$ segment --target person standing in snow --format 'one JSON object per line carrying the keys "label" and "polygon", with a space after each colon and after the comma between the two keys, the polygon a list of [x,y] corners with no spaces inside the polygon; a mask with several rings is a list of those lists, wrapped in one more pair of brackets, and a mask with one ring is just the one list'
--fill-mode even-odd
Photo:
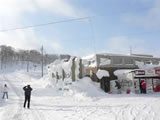
{"label": "person standing in snow", "polygon": [[28,105],[27,106],[29,110],[30,106],[30,102],[32,87],[31,89],[30,85],[26,85],[28,86],[24,86],[23,89],[25,92],[25,96],[24,107],[25,109],[26,103],[27,101],[28,103]]}
{"label": "person standing in snow", "polygon": [[5,94],[8,100],[8,89],[7,84],[5,84],[3,90],[3,97],[2,97],[4,100],[5,96]]}
{"label": "person standing in snow", "polygon": [[146,95],[146,83],[143,79],[141,85],[142,89],[142,93],[145,93]]}
{"label": "person standing in snow", "polygon": [[140,93],[142,94],[143,93],[142,86],[142,80],[140,80],[140,86],[139,84],[140,88]]}
{"label": "person standing in snow", "polygon": [[117,87],[118,92],[116,93],[121,94],[121,86],[119,82],[117,81],[114,82],[116,83],[115,87]]}

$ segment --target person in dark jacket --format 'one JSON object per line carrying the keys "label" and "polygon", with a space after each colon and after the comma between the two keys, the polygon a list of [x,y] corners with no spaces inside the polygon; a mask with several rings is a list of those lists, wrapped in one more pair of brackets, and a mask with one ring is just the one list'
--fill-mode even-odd
{"label": "person in dark jacket", "polygon": [[119,82],[120,81],[115,81],[116,85],[114,86],[117,87],[118,93],[119,94],[121,94],[121,86]]}
{"label": "person in dark jacket", "polygon": [[25,96],[24,107],[25,109],[26,103],[27,102],[28,102],[28,106],[27,106],[29,110],[30,106],[30,102],[32,87],[31,89],[30,85],[26,85],[28,86],[24,86],[23,89],[25,92]]}
{"label": "person in dark jacket", "polygon": [[142,94],[143,93],[142,84],[142,80],[140,80],[140,86],[139,84],[140,88],[140,93]]}

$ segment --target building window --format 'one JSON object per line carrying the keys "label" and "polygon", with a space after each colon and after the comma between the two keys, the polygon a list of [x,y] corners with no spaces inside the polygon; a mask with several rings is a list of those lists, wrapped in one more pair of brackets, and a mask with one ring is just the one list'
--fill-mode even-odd
{"label": "building window", "polygon": [[133,65],[134,63],[133,59],[129,58],[125,58],[124,60],[124,64]]}
{"label": "building window", "polygon": [[122,59],[123,58],[115,57],[113,59],[113,64],[123,64]]}
{"label": "building window", "polygon": [[152,62],[150,61],[144,61],[144,64],[152,64]]}

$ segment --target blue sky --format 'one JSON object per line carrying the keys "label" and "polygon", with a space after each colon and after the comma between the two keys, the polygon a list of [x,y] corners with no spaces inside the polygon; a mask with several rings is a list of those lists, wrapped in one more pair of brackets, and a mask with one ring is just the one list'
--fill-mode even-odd
{"label": "blue sky", "polygon": [[159,40],[160,36],[160,0],[131,0],[133,1],[125,0],[33,0],[4,0],[0,0],[0,30],[8,29],[13,28],[37,24],[60,21],[84,17],[90,17],[90,19],[69,22],[57,24],[34,28],[4,32],[0,32],[0,45],[4,44],[12,46],[17,48],[30,49],[35,49],[39,50],[42,45],[43,45],[46,53],[69,54],[79,56],[83,56],[94,53],[114,53],[129,54],[132,47],[132,53],[147,54],[152,54],[156,56],[160,56],[159,52],[160,48],[159,46],[160,42]]}

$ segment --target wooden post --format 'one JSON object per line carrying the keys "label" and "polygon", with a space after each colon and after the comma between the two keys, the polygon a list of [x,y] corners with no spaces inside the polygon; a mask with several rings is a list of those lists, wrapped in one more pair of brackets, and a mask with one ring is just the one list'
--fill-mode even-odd
{"label": "wooden post", "polygon": [[82,74],[82,59],[80,59],[79,64],[79,79],[82,79],[83,75]]}
{"label": "wooden post", "polygon": [[42,58],[41,65],[42,69],[41,67],[42,71],[42,78],[43,76],[43,47],[42,45],[41,50]]}
{"label": "wooden post", "polygon": [[75,81],[75,58],[73,58],[72,61],[72,65],[71,69],[72,73],[72,81]]}
{"label": "wooden post", "polygon": [[29,72],[29,59],[30,61],[29,55],[29,51],[27,51],[27,72]]}
{"label": "wooden post", "polygon": [[62,68],[62,79],[64,82],[65,76],[65,72]]}
{"label": "wooden post", "polygon": [[59,75],[58,77],[58,72],[56,72],[56,83],[58,83]]}

